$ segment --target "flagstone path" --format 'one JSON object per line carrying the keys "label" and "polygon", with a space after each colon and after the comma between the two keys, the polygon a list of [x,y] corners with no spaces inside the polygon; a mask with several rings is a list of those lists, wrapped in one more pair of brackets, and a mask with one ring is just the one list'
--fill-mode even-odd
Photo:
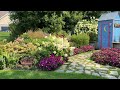
{"label": "flagstone path", "polygon": [[110,79],[120,79],[120,68],[113,67],[108,65],[102,65],[98,64],[93,61],[89,59],[92,54],[92,52],[88,52],[80,54],[73,56],[69,57],[69,61],[56,70],[55,71],[55,72],[59,72],[72,73],[83,73],[92,75],[104,77]]}

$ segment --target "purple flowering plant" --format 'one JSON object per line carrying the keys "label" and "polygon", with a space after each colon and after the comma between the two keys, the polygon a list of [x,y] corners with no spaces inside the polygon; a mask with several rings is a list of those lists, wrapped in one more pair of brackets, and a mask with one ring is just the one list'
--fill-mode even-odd
{"label": "purple flowering plant", "polygon": [[101,51],[93,53],[93,56],[92,54],[91,59],[95,61],[97,63],[105,65],[107,64],[112,66],[119,67],[120,67],[120,56],[119,49],[113,48],[104,48],[102,49],[101,50]]}
{"label": "purple flowering plant", "polygon": [[84,52],[86,52],[94,50],[94,47],[90,45],[86,45],[84,46],[83,46],[79,48],[75,48],[74,51],[74,55]]}
{"label": "purple flowering plant", "polygon": [[56,56],[53,54],[51,54],[50,57],[46,57],[41,60],[40,61],[38,64],[38,68],[42,69],[43,70],[51,71],[56,69],[64,63],[64,62],[61,58],[61,56]]}

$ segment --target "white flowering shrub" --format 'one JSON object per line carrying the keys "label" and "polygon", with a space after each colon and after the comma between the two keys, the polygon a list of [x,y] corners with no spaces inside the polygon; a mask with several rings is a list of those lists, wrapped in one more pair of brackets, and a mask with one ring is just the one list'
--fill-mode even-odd
{"label": "white flowering shrub", "polygon": [[75,32],[76,34],[81,33],[88,33],[92,32],[97,34],[98,33],[97,28],[98,26],[98,22],[93,19],[93,20],[90,21],[84,20],[78,22],[75,27]]}
{"label": "white flowering shrub", "polygon": [[97,40],[97,36],[98,32],[97,27],[98,29],[98,22],[94,19],[93,19],[89,21],[85,20],[79,21],[76,25],[74,31],[76,34],[82,33],[86,33],[89,34],[90,38],[90,41],[94,41]]}

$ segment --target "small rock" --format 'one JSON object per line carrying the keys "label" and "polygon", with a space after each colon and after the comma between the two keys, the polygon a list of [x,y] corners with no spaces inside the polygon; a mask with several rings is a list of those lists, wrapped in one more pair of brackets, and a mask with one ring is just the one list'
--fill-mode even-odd
{"label": "small rock", "polygon": [[119,75],[117,71],[110,71],[110,75],[118,76]]}
{"label": "small rock", "polygon": [[100,65],[98,64],[96,64],[95,67],[100,68]]}
{"label": "small rock", "polygon": [[112,66],[107,65],[103,67],[109,68],[112,68]]}
{"label": "small rock", "polygon": [[67,69],[66,73],[70,73],[74,71],[68,70]]}
{"label": "small rock", "polygon": [[85,67],[86,70],[90,70],[92,68],[90,67]]}
{"label": "small rock", "polygon": [[90,65],[92,64],[86,66],[90,67],[93,67],[95,65]]}
{"label": "small rock", "polygon": [[66,72],[63,70],[55,70],[55,72]]}
{"label": "small rock", "polygon": [[83,73],[83,71],[75,71],[75,73]]}
{"label": "small rock", "polygon": [[117,78],[120,79],[120,76]]}
{"label": "small rock", "polygon": [[75,63],[71,63],[70,66],[73,67],[77,66],[77,64]]}
{"label": "small rock", "polygon": [[101,71],[101,70],[97,72],[101,73],[105,73],[105,74],[109,72],[107,71],[103,71],[105,70]]}
{"label": "small rock", "polygon": [[108,74],[107,74],[103,77],[110,79],[118,79],[114,76],[112,76]]}
{"label": "small rock", "polygon": [[91,75],[100,76],[99,74],[94,72],[95,73],[91,73],[93,74]]}
{"label": "small rock", "polygon": [[83,70],[85,68],[81,66],[80,67],[76,67],[76,69],[81,70]]}
{"label": "small rock", "polygon": [[85,70],[86,75],[87,74],[91,74],[91,71]]}
{"label": "small rock", "polygon": [[65,63],[63,64],[65,65],[69,65],[71,63],[69,62]]}
{"label": "small rock", "polygon": [[67,65],[63,65],[58,69],[66,69]]}
{"label": "small rock", "polygon": [[100,68],[96,70],[103,71],[108,71],[110,69],[106,68]]}
{"label": "small rock", "polygon": [[67,68],[70,70],[71,70],[75,69],[72,67]]}
{"label": "small rock", "polygon": [[103,78],[106,74],[102,72],[98,72]]}

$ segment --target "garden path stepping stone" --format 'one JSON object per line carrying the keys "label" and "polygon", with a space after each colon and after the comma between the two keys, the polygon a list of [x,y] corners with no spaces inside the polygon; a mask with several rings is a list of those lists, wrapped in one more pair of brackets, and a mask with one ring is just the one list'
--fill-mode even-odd
{"label": "garden path stepping stone", "polygon": [[67,70],[66,73],[70,73],[74,71],[71,70]]}
{"label": "garden path stepping stone", "polygon": [[118,76],[119,75],[117,71],[110,71],[109,75],[110,74],[111,75]]}
{"label": "garden path stepping stone", "polygon": [[55,70],[55,72],[66,72],[63,70]]}
{"label": "garden path stepping stone", "polygon": [[[120,79],[120,73],[117,72],[120,71],[120,68],[113,67],[108,65],[101,65],[97,63],[94,62],[96,61],[87,60],[89,59],[92,53],[91,52],[89,56],[89,53],[85,53],[85,56],[84,54],[80,54],[73,56],[69,57],[69,61],[62,66],[57,70],[54,71],[58,72],[73,73],[84,73],[93,75],[98,76],[104,77],[110,79],[118,79],[116,78]],[[87,57],[88,59],[86,59]]]}
{"label": "garden path stepping stone", "polygon": [[85,70],[91,70],[91,67],[85,67]]}
{"label": "garden path stepping stone", "polygon": [[112,76],[108,74],[107,74],[103,77],[110,79],[118,79],[114,76]]}
{"label": "garden path stepping stone", "polygon": [[83,73],[83,71],[75,71],[75,73]]}
{"label": "garden path stepping stone", "polygon": [[117,78],[120,79],[120,76]]}
{"label": "garden path stepping stone", "polygon": [[85,70],[86,75],[87,74],[91,74],[91,71],[87,70]]}
{"label": "garden path stepping stone", "polygon": [[99,74],[94,72],[95,73],[91,73],[93,74],[91,75],[100,76]]}

